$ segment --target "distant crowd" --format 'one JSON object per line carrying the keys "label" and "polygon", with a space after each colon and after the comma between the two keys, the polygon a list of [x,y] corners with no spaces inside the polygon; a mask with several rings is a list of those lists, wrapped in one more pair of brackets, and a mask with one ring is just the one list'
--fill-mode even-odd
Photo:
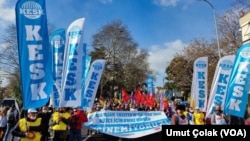
{"label": "distant crowd", "polygon": [[[1,109],[0,116],[0,141],[12,141],[16,138],[18,138],[22,141],[28,140],[39,141],[45,141],[49,140],[54,141],[73,141],[75,137],[77,141],[82,141],[82,136],[81,131],[83,123],[88,121],[87,114],[89,113],[82,110],[77,107],[73,108],[68,108],[64,107],[58,108],[54,108],[47,106],[37,109],[30,109],[20,112],[16,108],[14,104],[10,107],[6,106]],[[201,111],[198,106],[194,108],[187,104],[182,104],[178,101],[174,101],[170,100],[167,105],[162,106],[160,103],[156,103],[150,106],[144,103],[137,104],[137,103],[131,101],[127,102],[120,102],[113,99],[107,99],[103,100],[96,100],[93,107],[92,111],[88,112],[105,111],[150,111],[164,111],[166,115],[170,120],[172,125],[240,125],[250,125],[250,120],[246,118],[248,117],[242,118],[234,116],[229,116],[224,113],[220,105],[216,105],[214,111],[209,118],[206,118],[205,113]]]}
{"label": "distant crowd", "polygon": [[156,103],[152,106],[143,103],[137,104],[131,101],[127,102],[128,103],[120,102],[116,102],[116,100],[112,99],[107,99],[103,100],[97,100],[94,104],[92,111],[92,112],[109,110],[116,111],[164,111],[167,117],[171,120],[171,124],[174,125],[250,125],[250,119],[247,115],[247,111],[244,118],[241,118],[236,116],[226,115],[222,110],[220,105],[216,105],[215,108],[214,112],[208,117],[206,117],[206,113],[201,111],[202,110],[198,107],[193,108],[188,104],[181,104],[181,101],[169,100],[168,105],[163,108],[162,109],[160,103]]}

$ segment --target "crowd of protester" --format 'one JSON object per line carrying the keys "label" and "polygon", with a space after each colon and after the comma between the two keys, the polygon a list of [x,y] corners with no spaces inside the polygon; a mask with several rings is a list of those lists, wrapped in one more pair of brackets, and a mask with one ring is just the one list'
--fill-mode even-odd
{"label": "crowd of protester", "polygon": [[54,109],[54,108],[46,106],[38,109],[30,109],[18,112],[14,105],[10,108],[6,106],[2,108],[0,114],[0,141],[16,141],[16,139],[22,141],[30,140],[35,141],[71,141],[75,140],[78,141],[82,141],[82,135],[81,131],[83,123],[88,121],[87,114],[82,110],[76,107],[75,108],[63,107]]}
{"label": "crowd of protester", "polygon": [[[87,115],[88,113],[76,107],[74,108],[67,108],[63,107],[55,109],[51,107],[45,106],[39,109],[31,109],[23,111],[19,113],[14,105],[10,107],[7,106],[2,108],[0,114],[0,141],[13,141],[14,138],[17,137],[22,140],[37,140],[45,141],[49,140],[54,141],[73,141],[75,137],[77,141],[83,140],[82,139],[81,131],[83,123],[88,121]],[[127,102],[121,102],[121,100],[108,98],[106,99],[96,99],[91,112],[102,111],[147,111],[164,111],[166,115],[170,120],[172,125],[209,125],[207,124],[216,125],[249,125],[249,120],[245,120],[247,119],[234,116],[227,116],[223,111],[220,106],[216,104],[214,112],[211,114],[210,118],[206,118],[205,113],[201,111],[198,106],[194,108],[187,104],[181,104],[180,101],[170,100],[166,103],[169,103],[163,107],[160,102],[156,102],[152,105],[147,105],[147,103],[137,103],[131,100]]]}
{"label": "crowd of protester", "polygon": [[166,115],[170,120],[172,125],[184,125],[182,124],[189,125],[250,125],[250,120],[247,116],[247,111],[244,118],[234,116],[230,115],[230,116],[225,114],[222,109],[220,105],[216,105],[215,108],[214,112],[207,118],[206,117],[206,113],[202,111],[199,107],[194,107],[196,108],[191,107],[190,104],[181,104],[181,101],[169,100],[167,105],[166,105],[162,109],[160,102],[155,102],[154,106],[150,106],[145,103],[141,103],[137,104],[131,100],[127,102],[122,102],[116,99],[112,99],[108,98],[103,100],[102,99],[96,100],[93,107],[92,112],[99,111],[111,110],[114,111],[160,111],[160,110],[164,111]]}

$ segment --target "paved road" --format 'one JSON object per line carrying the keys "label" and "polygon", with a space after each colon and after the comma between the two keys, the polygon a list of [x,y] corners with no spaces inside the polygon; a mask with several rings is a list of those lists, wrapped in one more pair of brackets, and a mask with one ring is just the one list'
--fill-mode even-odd
{"label": "paved road", "polygon": [[87,135],[89,136],[84,137],[83,141],[161,141],[161,133],[158,133],[150,135],[144,137],[133,139],[122,139],[115,137],[110,136],[101,134]]}

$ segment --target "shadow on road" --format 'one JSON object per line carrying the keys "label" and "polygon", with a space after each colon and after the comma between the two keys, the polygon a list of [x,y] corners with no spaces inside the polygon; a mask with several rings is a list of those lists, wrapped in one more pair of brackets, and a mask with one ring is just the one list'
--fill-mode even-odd
{"label": "shadow on road", "polygon": [[85,138],[84,141],[161,141],[161,133],[162,132],[146,136],[140,138],[132,139],[126,139],[122,138],[122,139],[112,136],[103,134],[94,135],[88,138]]}

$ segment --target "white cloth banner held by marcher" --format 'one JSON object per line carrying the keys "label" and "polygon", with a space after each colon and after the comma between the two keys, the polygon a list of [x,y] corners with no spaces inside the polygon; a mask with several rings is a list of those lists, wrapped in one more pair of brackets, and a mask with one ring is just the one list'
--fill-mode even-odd
{"label": "white cloth banner held by marcher", "polygon": [[84,124],[86,126],[102,133],[122,138],[128,138],[130,139],[137,138],[149,135],[160,132],[161,130],[161,126],[164,125],[170,125],[170,121],[166,116],[166,114],[162,111],[132,111],[134,112],[128,111],[98,111],[100,112],[96,112],[88,114],[88,122]]}

